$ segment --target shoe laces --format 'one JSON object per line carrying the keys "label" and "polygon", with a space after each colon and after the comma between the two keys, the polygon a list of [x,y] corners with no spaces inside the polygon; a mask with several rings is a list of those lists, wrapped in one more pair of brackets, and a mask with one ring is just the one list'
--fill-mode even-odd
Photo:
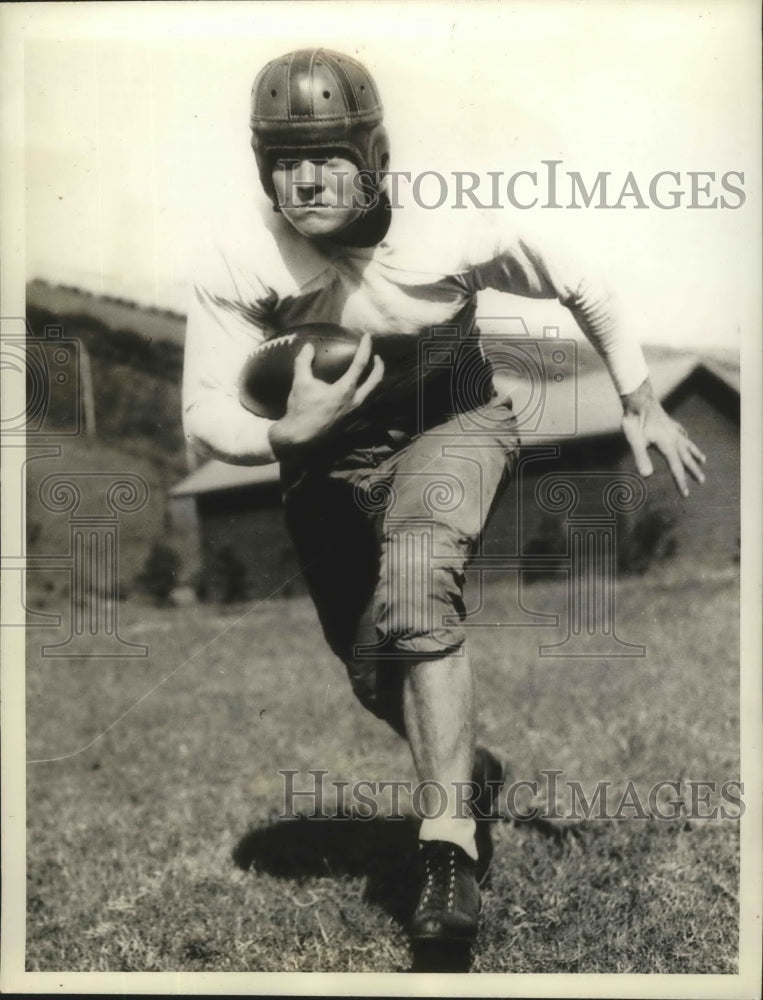
{"label": "shoe laces", "polygon": [[421,900],[421,906],[426,907],[429,903],[438,902],[444,898],[447,910],[453,910],[455,899],[456,867],[456,850],[454,846],[444,844],[437,848],[424,849],[424,885]]}

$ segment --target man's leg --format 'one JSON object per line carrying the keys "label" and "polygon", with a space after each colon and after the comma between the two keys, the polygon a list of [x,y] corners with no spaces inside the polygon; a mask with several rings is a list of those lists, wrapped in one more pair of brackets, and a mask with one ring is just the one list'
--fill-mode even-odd
{"label": "man's leg", "polygon": [[480,438],[463,438],[458,421],[449,422],[436,431],[425,433],[390,461],[391,481],[390,504],[385,512],[381,542],[380,576],[375,599],[377,633],[406,661],[402,690],[404,725],[420,781],[433,783],[413,805],[419,805],[424,816],[420,830],[423,888],[410,928],[414,940],[469,943],[476,938],[480,905],[477,863],[476,822],[467,800],[475,762],[475,709],[472,673],[465,652],[461,622],[466,614],[463,598],[466,566],[477,547],[491,509],[516,455],[516,438],[510,411],[493,408],[487,414],[497,422],[496,432]]}
{"label": "man's leg", "polygon": [[439,659],[423,660],[408,666],[403,683],[403,705],[406,731],[419,781],[436,783],[436,787],[426,787],[422,794],[422,811],[426,817],[440,816],[444,830],[448,822],[454,831],[462,823],[465,827],[460,843],[468,853],[474,854],[473,835],[473,821],[465,802],[464,787],[472,778],[475,732],[474,686],[471,668],[464,651]]}
{"label": "man's leg", "polygon": [[473,678],[468,660],[462,651],[437,659],[422,660],[408,665],[403,682],[403,704],[406,730],[420,783],[429,782],[422,792],[420,805],[423,816],[420,831],[423,882],[421,894],[409,931],[414,940],[444,943],[453,942],[471,943],[477,935],[480,906],[480,896],[476,875],[477,850],[475,840],[476,824],[463,793],[472,776],[475,723]]}

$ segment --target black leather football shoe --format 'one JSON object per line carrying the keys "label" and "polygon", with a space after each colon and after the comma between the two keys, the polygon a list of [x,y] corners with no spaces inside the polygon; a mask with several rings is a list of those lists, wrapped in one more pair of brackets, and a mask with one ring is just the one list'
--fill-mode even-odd
{"label": "black leather football shoe", "polygon": [[474,941],[477,935],[481,901],[475,873],[475,862],[457,845],[443,841],[423,841],[420,846],[420,854],[423,870],[423,885],[419,902],[410,925],[410,936],[415,941],[470,943]]}
{"label": "black leather football shoe", "polygon": [[476,867],[476,876],[478,884],[483,887],[487,882],[494,851],[492,839],[492,825],[500,818],[499,805],[500,791],[505,779],[505,766],[497,757],[484,747],[478,746],[475,750],[475,758],[471,781],[477,785],[479,790],[470,804],[476,823],[475,841],[478,853],[478,861]]}

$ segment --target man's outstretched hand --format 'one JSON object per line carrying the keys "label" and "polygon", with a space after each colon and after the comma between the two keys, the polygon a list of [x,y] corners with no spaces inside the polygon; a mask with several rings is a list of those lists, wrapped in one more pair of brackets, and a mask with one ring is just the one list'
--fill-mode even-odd
{"label": "man's outstretched hand", "polygon": [[277,457],[286,452],[300,450],[325,437],[340,420],[358,407],[381,381],[384,374],[384,366],[380,357],[374,356],[371,371],[363,378],[372,356],[372,343],[370,335],[365,334],[348,369],[336,382],[329,383],[313,376],[312,365],[315,353],[312,344],[307,344],[296,357],[294,364],[294,375],[285,415],[271,427],[269,436],[272,449]]}
{"label": "man's outstretched hand", "polygon": [[706,460],[705,456],[689,438],[684,428],[669,416],[655,397],[648,378],[637,390],[622,397],[624,412],[622,420],[622,429],[634,456],[639,474],[645,477],[652,475],[654,470],[648,451],[649,446],[654,446],[660,451],[668,465],[677,489],[685,497],[689,495],[686,471],[699,483],[704,483],[705,477],[702,468]]}

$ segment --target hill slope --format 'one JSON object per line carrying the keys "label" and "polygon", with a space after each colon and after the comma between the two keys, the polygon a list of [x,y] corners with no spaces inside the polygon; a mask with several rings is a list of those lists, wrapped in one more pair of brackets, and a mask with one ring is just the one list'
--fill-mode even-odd
{"label": "hill slope", "polygon": [[51,285],[38,279],[28,282],[26,289],[27,305],[56,314],[61,317],[75,315],[87,315],[114,330],[124,328],[131,329],[151,341],[165,341],[182,346],[185,333],[185,317],[172,311],[150,309],[129,301],[106,296],[97,296],[78,288]]}

